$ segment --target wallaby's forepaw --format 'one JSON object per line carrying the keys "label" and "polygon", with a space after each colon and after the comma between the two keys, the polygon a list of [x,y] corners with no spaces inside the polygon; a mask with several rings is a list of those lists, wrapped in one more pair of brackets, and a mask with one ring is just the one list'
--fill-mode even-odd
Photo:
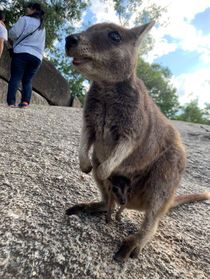
{"label": "wallaby's forepaw", "polygon": [[123,242],[120,248],[116,254],[114,256],[114,260],[122,262],[126,261],[129,257],[133,258],[137,257],[139,251],[137,245],[136,247],[136,242],[135,237],[131,236],[132,237],[129,237],[125,240]]}
{"label": "wallaby's forepaw", "polygon": [[134,248],[130,255],[130,258],[135,259],[136,257],[137,259],[140,251],[140,248],[139,247],[135,247],[137,248]]}
{"label": "wallaby's forepaw", "polygon": [[80,158],[80,168],[82,171],[83,172],[87,174],[90,172],[91,172],[92,168],[91,161],[90,162],[89,158],[83,159]]}

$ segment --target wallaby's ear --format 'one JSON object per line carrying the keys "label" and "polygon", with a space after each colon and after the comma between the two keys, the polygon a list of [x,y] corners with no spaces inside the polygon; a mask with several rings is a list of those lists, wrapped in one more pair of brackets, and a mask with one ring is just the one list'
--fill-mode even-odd
{"label": "wallaby's ear", "polygon": [[132,28],[132,29],[130,30],[136,34],[138,44],[140,44],[140,43],[144,37],[154,25],[155,23],[155,21],[152,21],[148,23],[143,25]]}

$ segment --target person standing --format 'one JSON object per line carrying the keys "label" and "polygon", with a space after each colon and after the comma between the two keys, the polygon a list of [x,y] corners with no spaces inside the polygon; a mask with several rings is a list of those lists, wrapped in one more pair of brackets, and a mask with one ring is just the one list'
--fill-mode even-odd
{"label": "person standing", "polygon": [[7,41],[8,39],[7,29],[6,28],[4,23],[5,19],[5,14],[1,9],[0,11],[0,59],[1,57],[3,52],[4,46],[4,41]]}
{"label": "person standing", "polygon": [[32,79],[36,73],[40,66],[43,58],[43,54],[45,47],[45,30],[43,22],[44,20],[44,12],[41,7],[40,3],[29,3],[26,7],[26,11],[25,16],[21,17],[9,31],[9,38],[13,43],[13,52],[11,64],[11,75],[8,86],[7,98],[7,102],[8,106],[12,107],[16,107],[16,94],[20,81],[22,82],[22,96],[21,101],[18,107],[23,108],[27,108],[30,103],[32,92]]}

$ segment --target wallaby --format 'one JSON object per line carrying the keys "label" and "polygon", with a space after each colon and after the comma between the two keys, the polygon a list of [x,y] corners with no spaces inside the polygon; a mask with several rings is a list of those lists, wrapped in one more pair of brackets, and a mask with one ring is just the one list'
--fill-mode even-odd
{"label": "wallaby", "polygon": [[117,212],[116,215],[116,220],[120,221],[122,212],[125,208],[131,192],[131,181],[126,177],[121,175],[117,175],[115,174],[109,178],[111,185],[109,191],[108,201],[108,205],[106,217],[106,221],[108,224],[111,220],[111,216],[113,208],[113,203],[115,203],[115,202],[120,205],[120,207]]}
{"label": "wallaby", "polygon": [[[178,131],[173,127],[171,123],[160,111],[149,95],[144,84],[135,74],[135,69],[138,53],[138,48],[144,36],[155,23],[151,22],[147,24],[129,29],[124,28],[112,23],[103,23],[94,25],[83,32],[71,35],[66,38],[66,52],[68,56],[73,57],[73,64],[77,70],[84,74],[86,78],[93,81],[87,94],[83,114],[83,125],[79,153],[80,167],[83,172],[88,173],[92,170],[94,178],[101,193],[101,201],[76,205],[70,208],[65,213],[69,215],[81,212],[106,212],[108,208],[108,200],[111,184],[109,177],[115,173],[120,173],[132,180],[132,194],[127,201],[126,208],[145,211],[145,215],[143,223],[138,233],[130,236],[124,240],[119,250],[115,255],[115,260],[125,260],[129,257],[136,257],[156,231],[160,219],[169,209],[175,205],[196,200],[210,199],[210,193],[195,194],[194,196],[174,197],[186,164],[186,154]],[[90,160],[89,151],[93,146],[92,160]],[[114,208],[114,202],[111,207]]]}

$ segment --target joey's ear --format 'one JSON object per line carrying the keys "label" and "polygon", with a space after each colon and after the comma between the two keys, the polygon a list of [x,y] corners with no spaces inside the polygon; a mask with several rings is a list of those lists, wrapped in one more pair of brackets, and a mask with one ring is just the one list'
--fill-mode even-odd
{"label": "joey's ear", "polygon": [[137,42],[139,45],[144,37],[154,25],[155,23],[155,21],[152,21],[148,23],[143,25],[132,28],[131,31],[135,33],[137,40]]}

